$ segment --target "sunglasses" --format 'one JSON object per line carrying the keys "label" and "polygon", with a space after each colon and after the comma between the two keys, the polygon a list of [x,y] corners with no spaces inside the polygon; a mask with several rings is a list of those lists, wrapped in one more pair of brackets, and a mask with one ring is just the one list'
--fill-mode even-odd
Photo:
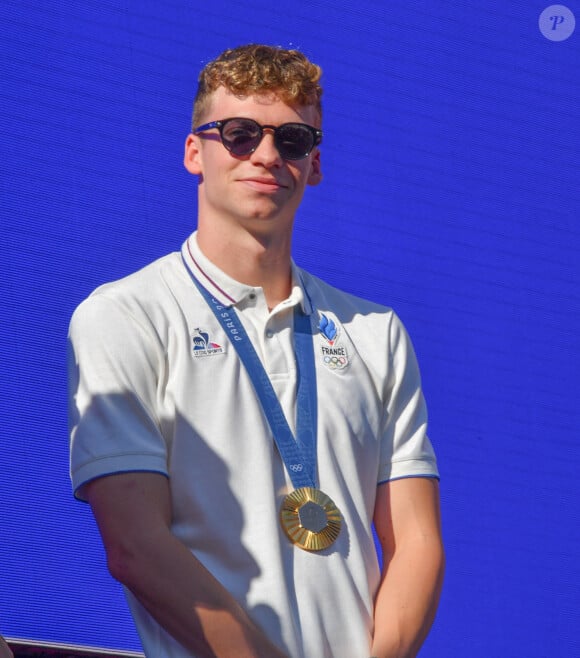
{"label": "sunglasses", "polygon": [[206,123],[193,130],[194,135],[214,128],[218,129],[223,146],[235,156],[245,156],[254,152],[262,140],[265,128],[273,131],[274,143],[281,157],[285,160],[299,160],[307,157],[315,146],[322,141],[322,131],[304,123],[286,123],[279,126],[261,125],[252,119],[244,118],[230,118]]}

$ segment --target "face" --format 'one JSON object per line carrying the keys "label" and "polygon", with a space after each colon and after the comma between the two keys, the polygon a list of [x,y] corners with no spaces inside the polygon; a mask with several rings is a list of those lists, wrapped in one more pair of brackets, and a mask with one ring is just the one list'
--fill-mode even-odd
{"label": "face", "polygon": [[[272,132],[267,130],[255,151],[247,156],[234,156],[223,146],[217,128],[198,135],[189,135],[186,142],[184,163],[188,171],[199,176],[199,229],[207,222],[225,222],[245,225],[249,229],[264,232],[291,230],[293,219],[307,185],[316,185],[321,181],[320,154],[317,147],[303,160],[283,160],[275,147]],[[213,95],[207,112],[201,123],[233,117],[251,118],[259,123],[277,126],[289,122],[299,122],[317,126],[317,110],[312,106],[300,108],[292,107],[273,96],[238,98],[221,86]]]}

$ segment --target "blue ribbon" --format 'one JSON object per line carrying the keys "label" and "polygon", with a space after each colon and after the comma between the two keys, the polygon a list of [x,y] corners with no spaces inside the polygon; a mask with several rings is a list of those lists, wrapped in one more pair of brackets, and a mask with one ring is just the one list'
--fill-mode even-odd
{"label": "blue ribbon", "polygon": [[229,338],[248,373],[270,427],[279,452],[295,488],[317,486],[316,457],[317,397],[311,322],[309,316],[297,308],[294,312],[294,344],[297,363],[297,407],[296,438],[292,433],[281,406],[270,380],[233,306],[224,306],[199,282],[184,259],[184,263],[193,281]]}

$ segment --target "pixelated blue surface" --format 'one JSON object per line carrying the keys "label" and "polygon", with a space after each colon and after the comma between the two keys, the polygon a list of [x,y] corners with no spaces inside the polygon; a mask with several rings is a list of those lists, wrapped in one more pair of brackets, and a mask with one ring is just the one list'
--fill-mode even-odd
{"label": "pixelated blue surface", "polygon": [[[0,10],[1,255],[2,293],[0,336],[2,367],[0,479],[0,632],[7,636],[130,649],[140,648],[120,589],[109,577],[90,509],[72,499],[68,477],[64,349],[68,320],[74,307],[98,284],[119,277],[178,247],[195,226],[195,183],[180,164],[199,67],[227,47],[251,41],[299,47],[324,68],[323,185],[309,190],[298,217],[294,251],[297,262],[339,287],[394,307],[411,333],[422,368],[434,443],[439,457],[448,570],[439,616],[421,655],[430,658],[536,658],[580,655],[578,635],[580,516],[580,407],[578,390],[580,311],[580,28],[562,42],[544,37],[537,20],[548,4],[528,0],[388,3],[315,0],[305,3],[217,0],[202,5],[186,0],[86,0],[82,2],[3,0]],[[565,5],[579,18],[580,5],[576,0]]]}

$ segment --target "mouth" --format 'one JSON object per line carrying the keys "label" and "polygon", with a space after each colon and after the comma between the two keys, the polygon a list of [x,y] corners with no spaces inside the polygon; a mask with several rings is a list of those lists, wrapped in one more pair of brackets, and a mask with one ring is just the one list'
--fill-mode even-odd
{"label": "mouth", "polygon": [[270,177],[253,177],[242,179],[240,181],[249,187],[259,192],[266,193],[273,193],[285,188],[287,187],[275,179]]}

